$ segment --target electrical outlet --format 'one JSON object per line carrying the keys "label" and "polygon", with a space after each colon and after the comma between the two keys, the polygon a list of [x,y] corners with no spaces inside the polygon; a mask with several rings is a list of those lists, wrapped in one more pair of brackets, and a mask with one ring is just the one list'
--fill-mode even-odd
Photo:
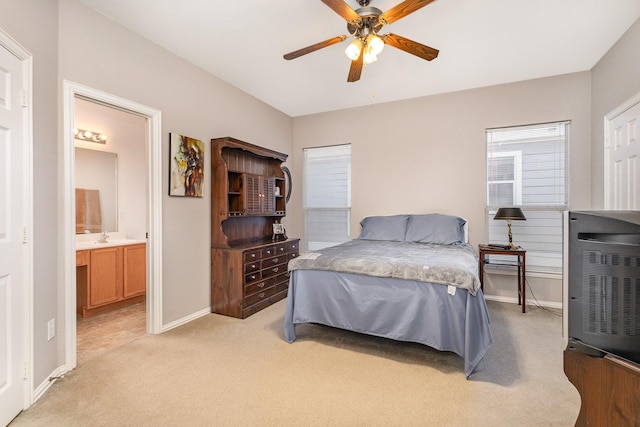
{"label": "electrical outlet", "polygon": [[47,325],[48,327],[47,332],[47,336],[49,341],[55,337],[55,319],[51,319],[48,323]]}

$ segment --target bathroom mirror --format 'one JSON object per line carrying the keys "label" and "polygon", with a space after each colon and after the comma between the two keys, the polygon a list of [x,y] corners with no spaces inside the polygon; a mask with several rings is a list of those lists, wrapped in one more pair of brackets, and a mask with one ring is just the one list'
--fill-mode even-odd
{"label": "bathroom mirror", "polygon": [[[110,231],[114,232],[118,230],[117,214],[118,210],[117,165],[117,154],[109,152],[80,148],[75,148],[75,188],[89,190],[86,194],[99,194],[99,201],[94,199],[92,203],[86,203],[79,207],[80,198],[76,197],[77,226],[76,233]],[[79,224],[78,216],[84,211],[86,218],[100,218],[100,223],[96,224],[94,219],[92,230]],[[96,206],[98,202],[100,213],[91,212],[92,206]]]}

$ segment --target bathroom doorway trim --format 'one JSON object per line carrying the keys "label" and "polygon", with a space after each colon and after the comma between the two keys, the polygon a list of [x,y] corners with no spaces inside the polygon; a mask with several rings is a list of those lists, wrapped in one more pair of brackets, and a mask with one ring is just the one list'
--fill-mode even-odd
{"label": "bathroom doorway trim", "polygon": [[147,128],[146,147],[148,168],[147,215],[148,232],[147,243],[147,296],[146,300],[147,326],[147,333],[156,334],[162,332],[162,205],[161,114],[159,110],[94,89],[80,84],[65,80],[63,84],[63,213],[63,224],[65,303],[65,364],[68,371],[76,368],[76,307],[75,226],[75,180],[74,167],[75,163],[74,146],[74,99],[79,97],[131,112],[147,119]]}

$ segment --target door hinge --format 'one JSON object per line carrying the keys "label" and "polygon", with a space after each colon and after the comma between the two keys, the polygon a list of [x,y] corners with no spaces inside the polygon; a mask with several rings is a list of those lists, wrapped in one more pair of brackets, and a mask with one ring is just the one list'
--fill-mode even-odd
{"label": "door hinge", "polygon": [[28,379],[29,377],[29,366],[27,362],[25,362],[24,365],[23,379]]}
{"label": "door hinge", "polygon": [[29,101],[28,94],[26,90],[23,90],[22,93],[22,107],[28,107],[29,105]]}
{"label": "door hinge", "polygon": [[23,228],[22,239],[22,243],[28,243],[28,229],[25,225]]}

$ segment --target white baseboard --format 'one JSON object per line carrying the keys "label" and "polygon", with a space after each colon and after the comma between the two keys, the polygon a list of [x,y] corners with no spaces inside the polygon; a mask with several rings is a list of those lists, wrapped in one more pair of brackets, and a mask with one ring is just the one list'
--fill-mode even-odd
{"label": "white baseboard", "polygon": [[175,328],[182,325],[186,324],[198,318],[202,317],[206,315],[211,314],[211,307],[199,311],[187,316],[162,326],[161,332],[165,332]]}
{"label": "white baseboard", "polygon": [[[526,306],[533,306],[538,305],[544,307],[558,309],[562,309],[563,307],[561,302],[541,301],[537,300],[533,300],[528,298],[526,302]],[[517,304],[518,302],[517,298],[513,297],[508,297],[489,295],[485,295],[486,300],[509,303]]]}
{"label": "white baseboard", "polygon": [[32,404],[36,402],[53,384],[57,379],[62,377],[69,371],[65,365],[63,365],[54,370],[33,392],[33,400]]}

